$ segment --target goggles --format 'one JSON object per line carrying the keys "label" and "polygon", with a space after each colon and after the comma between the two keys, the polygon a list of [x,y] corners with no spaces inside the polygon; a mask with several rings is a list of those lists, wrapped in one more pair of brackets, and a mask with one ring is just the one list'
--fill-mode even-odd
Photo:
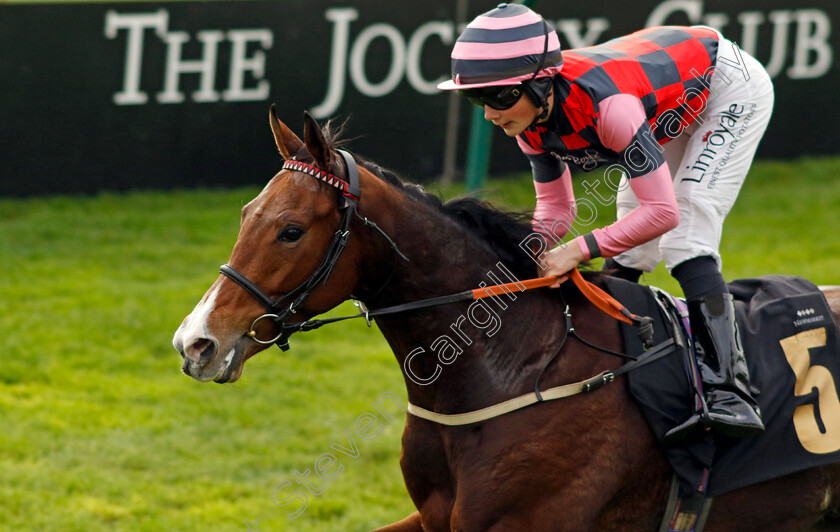
{"label": "goggles", "polygon": [[467,98],[472,104],[482,108],[486,105],[496,110],[507,110],[516,104],[524,94],[525,88],[524,83],[519,85],[497,86],[492,86],[458,90],[459,94]]}

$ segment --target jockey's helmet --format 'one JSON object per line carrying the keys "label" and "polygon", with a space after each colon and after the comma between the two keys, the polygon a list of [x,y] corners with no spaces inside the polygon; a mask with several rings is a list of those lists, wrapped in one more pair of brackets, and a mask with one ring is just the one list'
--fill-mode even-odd
{"label": "jockey's helmet", "polygon": [[563,61],[559,39],[553,28],[540,15],[523,5],[502,3],[495,8],[477,17],[469,23],[457,40],[451,54],[451,79],[438,84],[440,90],[454,90],[493,86],[517,85],[528,82],[536,78],[553,76],[560,72]]}

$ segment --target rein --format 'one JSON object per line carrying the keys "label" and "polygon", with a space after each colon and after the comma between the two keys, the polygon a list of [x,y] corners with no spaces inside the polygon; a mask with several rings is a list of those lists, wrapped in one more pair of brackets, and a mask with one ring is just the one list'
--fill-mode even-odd
{"label": "rein", "polygon": [[[239,271],[227,264],[220,266],[220,273],[230,278],[264,306],[267,312],[254,320],[247,335],[261,345],[276,344],[284,351],[289,349],[288,338],[292,333],[310,331],[327,324],[357,318],[365,318],[369,327],[373,317],[392,314],[446,304],[468,301],[510,293],[515,289],[521,291],[553,285],[558,282],[558,277],[552,276],[470,290],[369,311],[361,301],[356,303],[363,312],[354,315],[286,324],[286,319],[297,311],[318,284],[327,280],[347,244],[350,233],[350,224],[354,215],[361,219],[364,226],[371,228],[387,241],[396,254],[408,261],[391,238],[373,222],[358,213],[358,203],[361,197],[358,167],[352,155],[344,150],[337,150],[344,161],[346,169],[346,180],[307,163],[292,158],[284,162],[283,169],[306,173],[339,190],[344,198],[339,210],[342,214],[340,224],[319,266],[306,281],[280,298],[273,299]],[[601,310],[616,319],[637,326],[637,332],[646,349],[652,347],[653,323],[651,318],[637,316],[605,292],[582,277],[576,268],[569,272],[570,278],[587,298]],[[281,331],[271,340],[262,340],[257,337],[256,324],[265,319],[271,319]]]}
{"label": "rein", "polygon": [[[291,332],[304,332],[313,330],[325,325],[350,319],[365,318],[370,327],[371,318],[441,305],[499,296],[503,294],[550,286],[558,282],[558,276],[550,276],[474,289],[373,310],[368,310],[361,301],[355,303],[363,311],[357,314],[332,318],[309,320],[293,324],[282,323],[281,327]],[[652,347],[653,321],[650,317],[638,316],[632,313],[618,301],[595,285],[585,280],[576,268],[569,272],[570,278],[588,300],[605,313],[617,320],[636,325],[638,334],[646,349]],[[257,340],[252,326],[252,331],[248,333],[256,342],[269,344],[274,342]]]}
{"label": "rein", "polygon": [[[568,272],[571,279],[586,298],[605,313],[618,320],[635,325],[637,334],[642,341],[645,351],[637,357],[609,350],[593,344],[581,337],[574,328],[569,305],[565,309],[565,334],[560,345],[546,362],[537,377],[533,392],[526,394],[480,409],[464,413],[452,414],[444,414],[433,412],[408,402],[407,412],[416,417],[447,426],[460,426],[482,422],[526,407],[537,403],[560,399],[596,390],[607,384],[614,382],[616,378],[640,367],[656,361],[673,352],[681,343],[673,337],[653,346],[653,319],[649,317],[641,317],[632,313],[611,296],[595,285],[585,280],[576,268]],[[586,346],[608,354],[632,359],[616,369],[604,371],[585,380],[541,390],[540,385],[544,373],[561,351],[570,337],[574,337]],[[556,281],[556,276],[532,280],[541,281],[548,279]],[[546,282],[539,285],[546,286]]]}
{"label": "rein", "polygon": [[[373,222],[357,213],[361,195],[358,167],[351,154],[343,150],[337,150],[345,163],[347,179],[342,179],[333,174],[293,158],[284,162],[283,169],[306,173],[339,190],[343,199],[340,207],[341,221],[320,264],[308,279],[291,291],[277,299],[269,296],[247,277],[228,264],[220,266],[220,273],[231,279],[263,305],[267,312],[254,320],[247,335],[261,345],[276,344],[284,351],[289,349],[288,337],[293,333],[313,330],[327,324],[362,317],[371,327],[371,318],[441,305],[499,296],[504,294],[550,286],[559,283],[560,277],[550,276],[479,288],[373,310],[367,309],[362,301],[355,302],[363,312],[354,315],[292,323],[286,323],[286,319],[297,311],[317,285],[327,280],[347,244],[353,216],[359,217],[365,226],[372,229],[388,242],[394,252],[408,262],[393,240]],[[612,371],[606,371],[583,381],[540,391],[539,384],[546,369],[560,352],[569,336],[574,336],[587,346],[616,356],[633,357],[601,348],[588,342],[575,333],[568,305],[565,310],[566,332],[563,342],[549,359],[538,376],[534,392],[483,409],[461,414],[438,414],[409,403],[408,412],[415,416],[444,425],[464,425],[486,420],[540,402],[557,399],[595,390],[637,367],[654,361],[671,352],[675,345],[673,338],[653,347],[653,321],[651,317],[637,316],[597,286],[585,280],[576,268],[567,274],[584,296],[598,308],[615,319],[634,325],[646,351],[643,355]],[[268,341],[257,338],[256,325],[263,319],[271,319],[281,331]]]}

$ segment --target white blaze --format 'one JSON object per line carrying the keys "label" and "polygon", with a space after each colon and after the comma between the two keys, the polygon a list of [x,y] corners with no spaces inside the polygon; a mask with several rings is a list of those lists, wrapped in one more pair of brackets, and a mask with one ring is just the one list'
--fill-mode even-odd
{"label": "white blaze", "polygon": [[207,326],[207,320],[210,314],[215,309],[215,301],[219,291],[219,286],[214,286],[204,299],[199,303],[177,331],[173,340],[173,343],[177,348],[179,344],[185,349],[191,345],[199,338],[209,338],[209,332]]}

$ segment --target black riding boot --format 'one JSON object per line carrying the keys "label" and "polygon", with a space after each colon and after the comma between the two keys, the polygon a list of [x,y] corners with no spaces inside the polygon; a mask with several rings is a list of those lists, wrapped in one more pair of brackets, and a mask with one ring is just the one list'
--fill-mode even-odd
{"label": "black riding boot", "polygon": [[689,314],[705,401],[702,410],[667,433],[664,440],[666,444],[675,443],[687,436],[700,426],[711,428],[715,433],[738,438],[749,438],[759,436],[764,430],[758,405],[750,389],[749,373],[736,323],[732,295],[726,293],[706,296],[689,302]]}

